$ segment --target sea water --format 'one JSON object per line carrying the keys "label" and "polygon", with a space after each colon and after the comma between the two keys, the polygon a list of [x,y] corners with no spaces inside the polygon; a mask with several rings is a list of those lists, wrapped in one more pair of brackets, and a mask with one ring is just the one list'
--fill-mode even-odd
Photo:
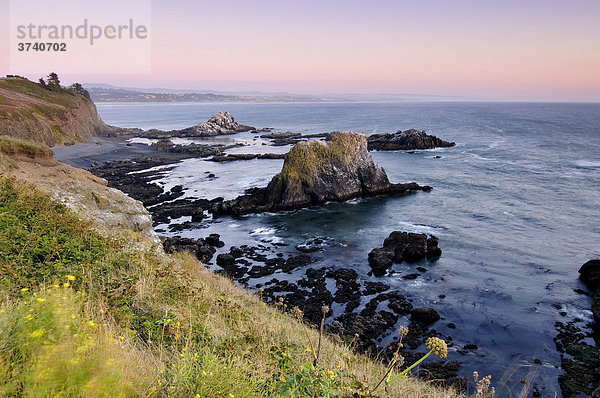
{"label": "sea water", "polygon": [[[591,321],[591,299],[573,291],[584,286],[578,280],[578,268],[589,259],[600,258],[600,104],[462,103],[305,103],[301,104],[98,104],[100,115],[108,124],[124,127],[179,129],[204,121],[213,113],[228,109],[240,123],[282,131],[314,133],[348,130],[370,134],[417,128],[457,144],[454,148],[421,151],[372,152],[373,160],[384,168],[392,182],[416,182],[434,187],[430,193],[421,192],[403,197],[361,199],[292,212],[219,218],[176,234],[198,238],[214,232],[221,234],[226,247],[243,244],[288,244],[272,250],[294,252],[296,246],[318,237],[326,238],[311,267],[348,267],[357,270],[360,281],[381,280],[412,299],[415,306],[434,307],[443,317],[433,327],[455,339],[448,358],[463,362],[461,374],[467,377],[476,369],[480,375],[490,374],[500,396],[519,395],[524,379],[541,387],[543,396],[561,396],[557,381],[561,359],[554,345],[555,322],[580,318],[580,327]],[[258,160],[218,163],[188,158],[157,180],[167,189],[180,184],[187,188],[186,196],[234,198],[249,187],[264,186],[281,168],[283,160]],[[381,278],[369,277],[368,253],[395,230],[436,234],[443,253],[439,261],[418,264],[428,269],[416,280],[404,280],[400,276],[414,271],[416,265],[394,264],[392,274]],[[246,143],[234,153],[286,152],[290,148],[267,146],[268,141],[247,133],[195,142]],[[464,355],[456,351],[466,344],[476,344],[479,348]],[[304,268],[295,274],[274,276],[296,280],[304,274]],[[333,305],[334,317],[342,313],[343,306]],[[170,235],[167,226],[158,226],[164,235]],[[215,173],[216,179],[207,179],[207,172]],[[401,317],[398,326],[410,321]],[[265,280],[249,281],[252,286]],[[457,329],[447,328],[451,321]]]}

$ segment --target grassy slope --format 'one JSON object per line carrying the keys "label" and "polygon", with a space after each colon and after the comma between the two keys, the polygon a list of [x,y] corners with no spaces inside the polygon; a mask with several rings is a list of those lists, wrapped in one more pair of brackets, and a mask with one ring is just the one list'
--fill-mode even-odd
{"label": "grassy slope", "polygon": [[[23,78],[0,78],[0,134],[8,135],[24,139],[30,139],[51,145],[79,142],[91,136],[95,127],[103,125],[97,114],[93,102],[82,97],[71,90],[52,91],[43,88],[36,83]],[[90,125],[82,129],[78,128],[85,122]],[[75,123],[77,118],[82,119]]]}
{"label": "grassy slope", "polygon": [[[285,391],[287,396],[332,396],[364,392],[375,386],[385,370],[383,366],[353,353],[347,346],[332,338],[325,338],[318,370],[302,367],[313,359],[310,347],[298,322],[278,309],[264,304],[257,295],[249,294],[226,279],[199,266],[195,258],[189,255],[165,255],[146,249],[139,235],[126,233],[115,237],[100,236],[74,214],[28,187],[21,187],[11,180],[0,178],[0,396],[111,396],[240,397],[279,396]],[[382,396],[428,397],[449,397],[455,394],[412,379],[397,381]],[[309,330],[313,342],[317,341],[316,332]]]}

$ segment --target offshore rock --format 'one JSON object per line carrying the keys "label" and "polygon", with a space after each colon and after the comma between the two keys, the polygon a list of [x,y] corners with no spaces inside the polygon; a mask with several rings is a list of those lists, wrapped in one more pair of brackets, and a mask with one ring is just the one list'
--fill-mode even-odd
{"label": "offshore rock", "polygon": [[403,261],[410,262],[415,262],[426,258],[430,260],[434,260],[440,256],[442,252],[438,245],[438,239],[434,236],[428,236],[424,234],[411,233],[399,231],[394,231],[385,240],[382,248],[376,248],[371,251],[368,257],[374,276],[383,276],[394,262],[399,263]]}
{"label": "offshore rock", "polygon": [[228,112],[218,112],[220,113],[213,114],[207,121],[196,126],[181,130],[179,136],[205,137],[234,134],[240,132],[254,130],[253,127],[242,125],[236,122],[235,121],[233,116]]}
{"label": "offshore rock", "polygon": [[286,154],[282,171],[275,175],[267,187],[229,201],[217,204],[212,210],[214,215],[223,214],[242,214],[272,211],[292,210],[325,203],[329,201],[343,201],[359,197],[382,195],[404,194],[419,190],[430,191],[431,187],[422,187],[415,183],[403,184],[391,184],[383,168],[374,163],[367,149],[367,137],[363,134],[351,132],[334,132],[324,141],[300,141]]}
{"label": "offshore rock", "polygon": [[399,131],[393,134],[374,134],[368,137],[368,150],[405,150],[428,149],[432,149],[438,147],[451,147],[455,145],[455,143],[445,141],[435,136],[426,134],[426,132],[413,129],[403,131]]}
{"label": "offshore rock", "polygon": [[[207,121],[200,124],[179,130],[166,131],[154,129],[143,131],[135,131],[133,135],[140,137],[160,139],[167,139],[173,137],[210,137],[222,135],[229,135],[247,131],[254,130],[254,127],[244,125],[237,123],[229,112],[219,112],[211,116]],[[122,136],[129,136],[123,133]]]}

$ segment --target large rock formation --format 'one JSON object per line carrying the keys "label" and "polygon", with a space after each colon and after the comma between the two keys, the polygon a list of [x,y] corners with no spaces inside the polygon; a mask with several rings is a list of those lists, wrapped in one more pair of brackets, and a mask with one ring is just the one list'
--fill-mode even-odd
{"label": "large rock formation", "polygon": [[374,134],[368,137],[368,150],[405,150],[428,149],[432,149],[438,147],[450,147],[455,145],[455,143],[445,141],[435,136],[426,134],[425,131],[421,131],[414,129],[403,131],[399,131],[394,134]]}
{"label": "large rock formation", "polygon": [[0,79],[0,135],[23,139],[29,139],[51,146],[82,142],[102,132],[114,130],[102,121],[92,101],[70,90],[50,90],[43,88],[39,85],[26,79],[13,77]]}
{"label": "large rock formation", "polygon": [[432,187],[422,187],[415,183],[405,184],[391,184],[384,170],[374,163],[367,149],[367,137],[363,134],[351,132],[334,132],[324,141],[302,141],[295,145],[285,157],[282,171],[274,177],[266,188],[256,190],[250,194],[213,206],[213,214],[242,214],[254,212],[275,211],[295,209],[324,203],[328,201],[342,201],[358,197],[391,194],[401,194],[417,190],[430,190]]}
{"label": "large rock formation", "polygon": [[180,130],[180,136],[187,136],[204,137],[208,137],[220,135],[227,135],[254,129],[253,127],[242,125],[236,122],[235,121],[233,116],[228,112],[220,112],[215,114],[214,114],[205,122],[195,126],[186,129]]}
{"label": "large rock formation", "polygon": [[237,123],[232,115],[228,112],[219,112],[211,116],[207,121],[197,125],[179,130],[164,131],[153,129],[145,131],[131,131],[130,135],[134,135],[140,137],[164,139],[174,137],[212,137],[222,135],[229,135],[252,130],[256,128]]}

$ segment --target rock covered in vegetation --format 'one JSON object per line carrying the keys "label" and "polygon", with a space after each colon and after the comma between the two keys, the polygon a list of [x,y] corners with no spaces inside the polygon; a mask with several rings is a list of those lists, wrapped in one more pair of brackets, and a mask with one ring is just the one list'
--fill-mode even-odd
{"label": "rock covered in vegetation", "polygon": [[438,245],[438,239],[434,236],[428,236],[424,234],[411,233],[399,231],[394,231],[385,240],[382,248],[376,248],[371,251],[368,256],[371,267],[375,276],[383,276],[394,262],[399,263],[403,261],[411,262],[415,262],[425,258],[434,259],[440,256],[442,252]]}
{"label": "rock covered in vegetation", "polygon": [[420,190],[429,191],[431,187],[422,187],[415,183],[403,184],[391,184],[383,168],[374,163],[367,149],[367,137],[363,134],[351,132],[336,132],[330,134],[325,141],[302,141],[295,145],[286,155],[282,171],[275,176],[266,188],[256,190],[250,194],[219,204],[213,208],[213,214],[243,214],[255,212],[276,211],[297,209],[332,201],[342,201],[358,197],[399,194]]}
{"label": "rock covered in vegetation", "polygon": [[426,132],[413,129],[403,131],[399,131],[393,134],[374,134],[368,137],[368,146],[369,150],[404,150],[427,149],[432,149],[438,147],[451,147],[455,145],[455,143],[445,141],[435,136],[426,134]]}

